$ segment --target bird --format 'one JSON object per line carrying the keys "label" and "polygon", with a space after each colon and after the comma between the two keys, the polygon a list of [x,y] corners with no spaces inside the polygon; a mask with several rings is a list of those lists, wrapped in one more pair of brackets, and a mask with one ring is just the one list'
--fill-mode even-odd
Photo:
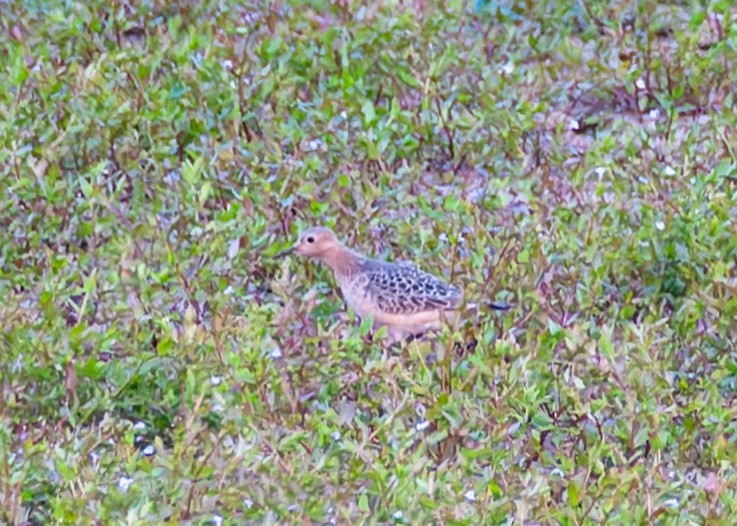
{"label": "bird", "polygon": [[[305,229],[300,233],[296,242],[289,248],[276,255],[281,257],[294,253],[307,258],[319,260],[331,269],[345,301],[361,319],[372,317],[374,331],[382,326],[387,326],[389,342],[396,343],[434,331],[440,330],[445,322],[455,325],[461,320],[464,294],[462,289],[422,270],[413,263],[405,261],[389,262],[373,259],[345,246],[330,228],[319,226]],[[492,310],[508,310],[510,305],[493,303],[487,303]],[[466,309],[475,309],[477,305],[467,304]]]}

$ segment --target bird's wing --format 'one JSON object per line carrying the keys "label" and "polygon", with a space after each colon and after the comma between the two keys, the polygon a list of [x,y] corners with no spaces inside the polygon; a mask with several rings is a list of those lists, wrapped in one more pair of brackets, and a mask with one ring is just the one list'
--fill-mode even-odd
{"label": "bird's wing", "polygon": [[378,307],[383,311],[390,314],[412,314],[432,310],[451,310],[456,308],[460,305],[463,295],[461,290],[444,282],[436,277],[421,270],[413,264],[408,262],[401,262],[392,264],[377,265],[368,272],[368,292],[374,297]]}

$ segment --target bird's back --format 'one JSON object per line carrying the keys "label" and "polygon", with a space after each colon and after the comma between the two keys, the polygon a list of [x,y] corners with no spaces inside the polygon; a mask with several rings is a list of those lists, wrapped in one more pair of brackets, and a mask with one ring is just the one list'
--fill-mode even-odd
{"label": "bird's back", "polygon": [[[464,296],[461,290],[422,270],[410,262],[388,263],[365,258],[361,260],[351,276],[338,277],[347,301],[353,304],[354,310],[361,311],[371,310],[374,315],[381,313],[391,315],[411,315],[428,311],[451,310],[458,308]],[[358,306],[354,303],[364,303]]]}

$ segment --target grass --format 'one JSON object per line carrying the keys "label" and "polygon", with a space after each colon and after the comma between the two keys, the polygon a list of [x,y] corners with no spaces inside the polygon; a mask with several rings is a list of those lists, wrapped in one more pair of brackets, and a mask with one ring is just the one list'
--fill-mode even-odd
{"label": "grass", "polygon": [[[737,336],[737,228],[734,84],[737,37],[730,3],[451,1],[328,1],[82,2],[38,0],[0,4],[0,114],[0,320],[0,522],[7,524],[502,524],[531,525],[732,524],[737,513]],[[341,303],[326,268],[272,256],[294,240],[298,230],[313,223],[333,226],[350,245],[380,257],[411,260],[464,286],[469,298],[512,302],[514,310],[385,354]]]}

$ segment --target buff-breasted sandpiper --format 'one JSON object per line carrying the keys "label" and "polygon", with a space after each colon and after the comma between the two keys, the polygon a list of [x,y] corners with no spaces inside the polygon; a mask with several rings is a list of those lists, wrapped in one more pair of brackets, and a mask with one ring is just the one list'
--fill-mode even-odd
{"label": "buff-breasted sandpiper", "polygon": [[[423,271],[411,262],[385,262],[369,258],[343,245],[331,229],[323,227],[312,227],[303,231],[294,245],[278,255],[285,255],[293,252],[306,257],[320,260],[331,268],[346,302],[360,318],[372,317],[375,328],[387,326],[389,338],[394,341],[398,341],[442,328],[444,321],[452,326],[457,324],[461,317],[461,309],[476,309],[474,304],[463,305],[463,291],[459,287],[449,284],[433,275]],[[510,306],[496,303],[486,303],[488,307],[495,310],[506,310]]]}

